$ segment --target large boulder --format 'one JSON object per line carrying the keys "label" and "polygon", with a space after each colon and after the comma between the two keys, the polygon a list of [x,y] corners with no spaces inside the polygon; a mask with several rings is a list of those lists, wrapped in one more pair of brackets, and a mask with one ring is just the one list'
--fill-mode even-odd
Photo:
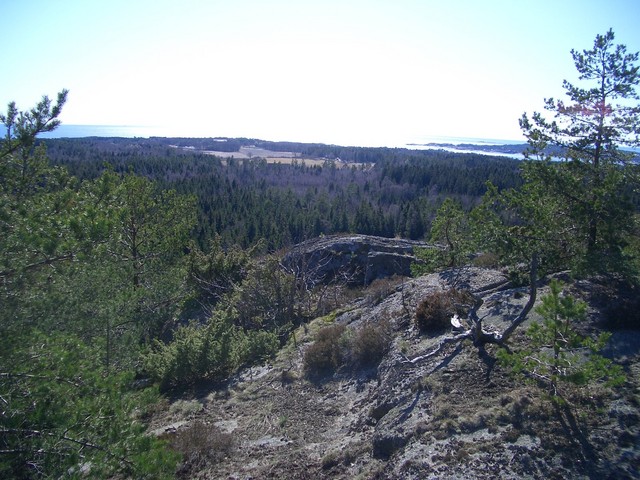
{"label": "large boulder", "polygon": [[303,278],[310,286],[333,281],[340,281],[352,286],[370,284],[373,280],[397,275],[410,276],[410,264],[418,260],[415,254],[415,248],[429,248],[425,242],[365,235],[337,235],[316,238],[301,243],[293,247],[284,257],[282,262],[285,267]]}

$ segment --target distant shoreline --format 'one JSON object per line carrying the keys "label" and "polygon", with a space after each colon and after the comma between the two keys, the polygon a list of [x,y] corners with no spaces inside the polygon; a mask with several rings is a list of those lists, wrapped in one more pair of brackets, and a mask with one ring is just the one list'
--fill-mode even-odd
{"label": "distant shoreline", "polygon": [[[289,140],[295,143],[312,143],[345,146],[376,148],[396,148],[419,149],[435,148],[469,150],[472,145],[475,150],[485,150],[498,151],[496,147],[512,146],[524,143],[517,141],[483,138],[425,135],[423,136],[408,136],[404,139],[400,139],[396,136],[387,140],[373,139],[369,141],[363,140],[351,142],[342,142],[338,144],[319,141],[315,142],[307,141]],[[51,139],[60,138],[78,138],[101,137],[138,138],[227,138],[212,132],[205,132],[201,129],[195,129],[191,132],[172,130],[168,128],[149,126],[106,125],[72,125],[62,124],[56,130],[39,135],[43,138]],[[4,127],[0,125],[0,135],[4,136],[7,132]],[[511,151],[509,153],[519,153]]]}
{"label": "distant shoreline", "polygon": [[527,143],[510,143],[506,144],[488,143],[462,143],[458,144],[444,143],[427,143],[425,144],[408,144],[409,148],[418,147],[417,149],[442,150],[457,153],[472,153],[479,154],[501,156],[518,159],[524,159],[523,153],[527,147]]}
{"label": "distant shoreline", "polygon": [[[523,152],[529,147],[524,141],[448,136],[433,136],[427,135],[402,141],[375,141],[346,142],[339,144],[320,142],[303,142],[294,140],[283,142],[277,142],[257,138],[216,136],[212,134],[206,135],[195,134],[179,135],[167,128],[146,126],[68,125],[63,124],[54,131],[42,134],[38,137],[45,139],[71,139],[94,138],[176,139],[211,140],[223,142],[235,139],[240,139],[258,142],[292,143],[333,146],[343,148],[383,148],[417,150],[440,150],[453,153],[489,155],[516,159],[520,160],[524,159]],[[6,132],[5,126],[0,126],[0,135],[4,136]],[[625,149],[634,152],[638,152],[633,149]]]}

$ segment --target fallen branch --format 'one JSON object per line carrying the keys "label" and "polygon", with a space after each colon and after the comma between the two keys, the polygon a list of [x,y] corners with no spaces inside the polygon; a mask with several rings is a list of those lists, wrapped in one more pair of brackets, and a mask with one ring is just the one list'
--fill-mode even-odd
{"label": "fallen branch", "polygon": [[490,332],[483,329],[482,324],[483,318],[478,318],[477,311],[483,303],[480,299],[469,311],[469,319],[471,324],[469,329],[454,336],[442,339],[437,347],[429,353],[405,360],[405,364],[413,365],[433,357],[441,353],[445,346],[454,343],[459,343],[470,338],[477,347],[490,343],[504,346],[511,335],[525,320],[535,303],[537,296],[537,278],[538,256],[534,254],[531,261],[530,278],[529,300],[515,319],[502,333],[496,332]]}

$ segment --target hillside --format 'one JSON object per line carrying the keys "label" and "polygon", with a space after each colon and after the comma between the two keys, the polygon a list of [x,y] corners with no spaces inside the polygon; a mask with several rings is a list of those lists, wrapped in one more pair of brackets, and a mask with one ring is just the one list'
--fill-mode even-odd
{"label": "hillside", "polygon": [[[180,478],[248,479],[253,478],[294,479],[321,478],[359,479],[602,478],[639,478],[640,464],[640,331],[615,330],[607,348],[608,355],[624,367],[627,382],[614,392],[600,387],[568,391],[568,406],[553,404],[541,389],[513,377],[495,360],[497,349],[491,346],[481,352],[469,342],[445,348],[439,355],[412,364],[409,360],[432,350],[451,331],[423,334],[413,326],[417,305],[434,290],[467,289],[483,300],[478,314],[486,324],[503,330],[528,300],[527,289],[513,287],[501,271],[469,267],[411,279],[379,280],[371,284],[358,298],[298,329],[286,348],[270,363],[242,371],[224,385],[203,384],[191,391],[176,393],[154,416],[151,429],[186,455],[180,469]],[[321,328],[331,325],[343,325],[353,333],[365,325],[384,327],[390,336],[390,347],[377,365],[344,369],[319,377],[305,376],[304,357]],[[613,300],[611,288],[595,280],[571,283],[570,293],[589,302],[589,318],[580,328],[587,333],[600,330]],[[541,284],[538,298],[548,292],[548,287]],[[515,337],[514,348],[523,340],[521,333]]]}

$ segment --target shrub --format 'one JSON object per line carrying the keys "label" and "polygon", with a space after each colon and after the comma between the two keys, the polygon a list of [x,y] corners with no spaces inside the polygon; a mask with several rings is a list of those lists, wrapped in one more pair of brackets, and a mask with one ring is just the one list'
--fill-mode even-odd
{"label": "shrub", "polygon": [[152,377],[160,382],[161,388],[165,389],[192,384],[202,380],[223,380],[242,366],[262,361],[276,352],[279,344],[276,334],[271,332],[259,331],[246,332],[241,328],[233,324],[232,312],[224,311],[216,311],[206,326],[192,325],[179,328],[175,333],[173,341],[167,344],[156,341],[153,346],[153,350],[146,355],[144,361],[146,369]]}
{"label": "shrub", "polygon": [[306,349],[303,361],[305,374],[311,377],[315,377],[333,373],[343,365],[345,360],[345,353],[342,338],[346,329],[345,325],[335,324],[322,329],[317,333],[315,342]]}
{"label": "shrub", "polygon": [[340,451],[332,451],[327,454],[323,457],[321,462],[323,470],[329,470],[336,466],[340,463]]}
{"label": "shrub", "polygon": [[262,330],[258,330],[256,331],[251,331],[246,333],[246,349],[243,356],[243,362],[246,364],[253,364],[264,361],[272,357],[278,350],[280,346],[280,342],[278,336],[275,332],[270,332]]}
{"label": "shrub", "polygon": [[542,322],[533,322],[527,331],[528,341],[520,352],[510,352],[505,349],[498,351],[498,357],[502,364],[512,369],[514,373],[522,375],[536,384],[548,387],[553,400],[561,402],[565,401],[560,390],[564,385],[571,384],[582,386],[601,382],[609,387],[617,386],[625,382],[625,378],[622,368],[600,354],[611,336],[608,332],[603,332],[596,338],[584,337],[577,332],[576,324],[585,319],[587,312],[587,304],[571,296],[562,294],[562,284],[554,279],[550,285],[550,293],[542,298],[536,312],[542,316]]}
{"label": "shrub", "polygon": [[414,252],[417,260],[412,263],[410,267],[412,276],[417,277],[435,272],[442,266],[442,259],[444,255],[443,251],[437,247],[431,247],[427,248],[416,248]]}
{"label": "shrub", "polygon": [[255,264],[249,271],[245,280],[235,290],[230,300],[231,304],[237,313],[235,322],[246,330],[268,330],[278,333],[284,346],[293,327],[301,322],[302,318],[300,305],[301,297],[304,292],[299,290],[294,274],[283,272],[276,257],[270,257],[263,262]]}
{"label": "shrub", "polygon": [[391,328],[389,322],[385,320],[377,324],[367,324],[355,330],[348,329],[343,325],[334,325],[326,327],[318,332],[315,342],[306,349],[303,362],[305,373],[308,377],[316,377],[330,374],[344,367],[355,368],[376,365],[388,351],[391,341]]}
{"label": "shrub", "polygon": [[466,307],[473,303],[473,298],[470,292],[452,288],[445,291],[435,291],[427,295],[421,303],[417,307],[414,321],[417,328],[424,332],[432,332],[441,330],[449,327],[451,317],[455,314],[462,315],[466,314]]}
{"label": "shrub", "polygon": [[472,262],[474,266],[485,268],[497,268],[500,264],[499,257],[495,253],[489,252],[483,252],[475,257]]}
{"label": "shrub", "polygon": [[356,366],[370,366],[379,363],[388,350],[391,342],[391,326],[386,319],[376,324],[370,323],[358,328],[352,338],[351,353],[352,351],[352,363]]}
{"label": "shrub", "polygon": [[230,433],[224,432],[214,425],[208,425],[201,421],[197,421],[186,428],[179,430],[171,440],[171,447],[175,450],[183,455],[183,462],[180,469],[181,474],[187,473],[190,469],[198,467],[205,463],[214,463],[231,454],[236,447],[236,442],[234,436]]}
{"label": "shrub", "polygon": [[396,275],[395,276],[379,279],[375,279],[367,288],[365,292],[366,296],[366,300],[369,305],[374,305],[379,303],[391,294],[396,288],[396,287],[402,283],[403,278]]}
{"label": "shrub", "polygon": [[16,342],[16,338],[0,339],[0,350],[12,348],[15,370],[0,381],[2,408],[0,419],[0,478],[30,479],[41,478],[171,478],[178,459],[157,438],[145,434],[145,418],[153,408],[159,396],[155,388],[132,389],[133,371],[113,371],[107,375],[102,364],[102,351],[94,345],[88,345],[74,335],[57,332],[44,333],[33,331],[30,335],[31,343]]}

